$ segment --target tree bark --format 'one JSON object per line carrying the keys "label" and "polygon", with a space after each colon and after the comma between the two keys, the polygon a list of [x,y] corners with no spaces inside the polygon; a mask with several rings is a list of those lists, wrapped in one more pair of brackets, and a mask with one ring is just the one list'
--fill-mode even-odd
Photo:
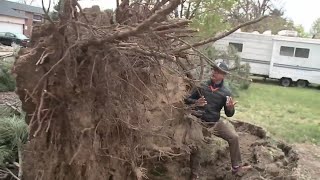
{"label": "tree bark", "polygon": [[189,2],[186,14],[186,19],[190,19],[190,13],[191,3],[193,2]]}
{"label": "tree bark", "polygon": [[181,2],[181,6],[180,9],[181,7],[180,12],[180,18],[184,17],[183,16],[183,11],[185,0],[184,0]]}
{"label": "tree bark", "polygon": [[118,9],[119,5],[120,5],[119,0],[116,0],[116,6]]}
{"label": "tree bark", "polygon": [[196,13],[200,6],[201,1],[199,0],[196,5],[191,14],[188,18],[189,19],[191,19],[195,17]]}

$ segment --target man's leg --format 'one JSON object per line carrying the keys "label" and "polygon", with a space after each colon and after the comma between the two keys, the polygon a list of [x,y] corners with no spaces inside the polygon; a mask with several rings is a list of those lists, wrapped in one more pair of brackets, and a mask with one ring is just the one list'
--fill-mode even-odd
{"label": "man's leg", "polygon": [[190,156],[191,173],[191,175],[190,179],[198,179],[199,177],[198,172],[200,169],[200,152],[198,148],[199,147],[194,147],[196,148],[192,149]]}
{"label": "man's leg", "polygon": [[229,145],[230,155],[232,166],[233,167],[239,167],[241,164],[241,158],[239,142],[238,136],[236,132],[231,124],[226,124],[228,123],[221,119],[220,120],[220,121],[215,124],[214,129],[214,134],[219,137],[227,141]]}

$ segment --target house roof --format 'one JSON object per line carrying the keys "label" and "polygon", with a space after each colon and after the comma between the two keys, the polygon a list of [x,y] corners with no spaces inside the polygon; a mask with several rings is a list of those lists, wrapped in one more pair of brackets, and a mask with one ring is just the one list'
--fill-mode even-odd
{"label": "house roof", "polygon": [[[5,6],[0,5],[0,15],[4,15],[13,17],[22,18],[26,18],[26,17],[25,15],[18,12],[12,9]],[[0,4],[1,4],[1,0],[0,0]]]}
{"label": "house roof", "polygon": [[19,10],[23,11],[28,12],[39,14],[44,14],[43,10],[42,8],[28,5],[14,2],[4,0],[0,0],[0,14],[15,17],[22,18],[26,18],[25,15],[14,10]]}

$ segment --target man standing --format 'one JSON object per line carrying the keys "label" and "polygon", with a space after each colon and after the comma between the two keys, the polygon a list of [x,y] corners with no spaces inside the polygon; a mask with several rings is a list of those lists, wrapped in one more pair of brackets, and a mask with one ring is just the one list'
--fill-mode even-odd
{"label": "man standing", "polygon": [[232,167],[232,172],[235,173],[252,168],[249,166],[242,166],[240,150],[238,136],[234,130],[222,120],[220,120],[220,112],[224,107],[224,111],[227,117],[232,117],[235,112],[235,106],[236,102],[233,101],[230,91],[224,86],[224,79],[228,71],[228,66],[223,62],[221,62],[212,68],[212,73],[211,80],[204,84],[193,92],[190,97],[186,99],[186,104],[196,104],[196,111],[195,115],[207,124],[213,126],[215,135],[227,141],[229,145],[230,154]]}

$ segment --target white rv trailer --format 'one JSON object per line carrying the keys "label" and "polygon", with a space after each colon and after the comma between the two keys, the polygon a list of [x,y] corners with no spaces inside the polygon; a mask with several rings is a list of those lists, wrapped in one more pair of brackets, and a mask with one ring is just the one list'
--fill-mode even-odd
{"label": "white rv trailer", "polygon": [[290,86],[294,81],[300,87],[304,87],[311,83],[314,84],[320,84],[320,40],[285,36],[250,33],[242,32],[236,32],[228,36],[215,42],[213,45],[217,50],[227,50],[228,46],[233,46],[238,51],[243,63],[249,63],[250,67],[250,73],[254,75],[266,77],[266,78],[279,79],[282,86]]}

